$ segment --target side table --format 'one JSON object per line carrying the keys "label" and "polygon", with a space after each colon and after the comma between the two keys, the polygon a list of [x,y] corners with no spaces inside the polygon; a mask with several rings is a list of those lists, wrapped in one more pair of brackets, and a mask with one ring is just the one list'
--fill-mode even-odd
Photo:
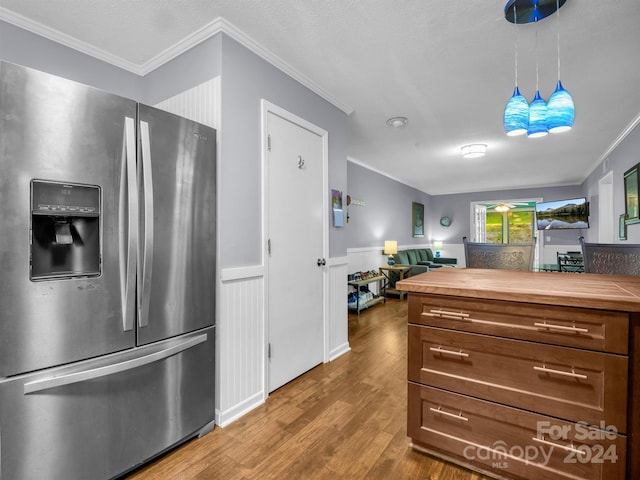
{"label": "side table", "polygon": [[400,275],[397,281],[399,281],[405,278],[405,274],[411,270],[411,267],[407,266],[393,265],[383,266],[379,267],[380,274],[385,277],[385,281],[383,286],[384,296],[384,300],[386,303],[386,297],[387,293],[397,294],[401,300],[405,298],[407,293],[406,291],[402,291],[395,288],[388,287],[391,281],[390,276],[390,272],[396,272]]}
{"label": "side table", "polygon": [[362,309],[370,307],[383,300],[380,296],[376,296],[375,297],[361,305],[360,298],[360,287],[371,283],[378,282],[384,283],[385,277],[386,276],[381,275],[377,276],[372,276],[362,280],[348,281],[348,285],[354,287],[356,290],[356,307],[355,309],[358,315]]}

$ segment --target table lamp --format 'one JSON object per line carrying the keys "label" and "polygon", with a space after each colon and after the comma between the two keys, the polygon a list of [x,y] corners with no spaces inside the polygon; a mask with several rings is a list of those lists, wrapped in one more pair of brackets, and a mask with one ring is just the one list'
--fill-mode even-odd
{"label": "table lamp", "polygon": [[395,264],[395,262],[393,256],[395,253],[396,255],[398,251],[397,246],[397,241],[385,241],[384,244],[384,248],[383,253],[388,256],[388,260],[387,264],[391,266]]}
{"label": "table lamp", "polygon": [[443,247],[443,242],[441,241],[434,241],[433,244],[435,251],[435,256],[436,258],[440,258],[441,252],[440,252]]}

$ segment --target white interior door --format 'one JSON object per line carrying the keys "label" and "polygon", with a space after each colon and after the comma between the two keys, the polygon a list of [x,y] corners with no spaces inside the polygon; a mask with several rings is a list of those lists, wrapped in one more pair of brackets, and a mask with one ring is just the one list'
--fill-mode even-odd
{"label": "white interior door", "polygon": [[267,180],[267,273],[268,391],[271,392],[322,362],[324,349],[324,297],[323,286],[325,239],[324,230],[325,191],[326,136],[310,130],[309,125],[283,112],[268,111],[266,116],[267,148],[265,165]]}
{"label": "white interior door", "polygon": [[613,205],[613,172],[610,172],[599,181],[598,221],[598,241],[601,243],[614,243],[615,235],[615,227],[617,227],[617,217],[613,214],[614,210]]}

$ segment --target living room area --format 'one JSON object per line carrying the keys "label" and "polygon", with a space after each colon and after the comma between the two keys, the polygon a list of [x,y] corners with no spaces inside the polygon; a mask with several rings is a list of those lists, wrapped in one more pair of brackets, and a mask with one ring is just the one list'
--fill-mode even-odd
{"label": "living room area", "polygon": [[[593,166],[580,184],[523,188],[507,190],[431,195],[374,170],[355,160],[348,158],[347,169],[349,204],[346,211],[345,233],[347,237],[347,253],[350,273],[374,270],[386,265],[388,258],[383,253],[385,241],[395,241],[399,251],[427,247],[442,257],[455,258],[459,267],[464,267],[463,237],[475,240],[474,204],[490,204],[552,201],[584,197],[588,203],[588,228],[559,230],[538,230],[531,224],[531,235],[536,238],[536,266],[558,264],[558,254],[580,251],[580,236],[591,242],[610,243],[640,243],[640,228],[624,220],[627,206],[625,173],[633,169],[638,162],[636,153],[640,147],[640,130],[633,126],[613,144],[601,162]],[[415,235],[413,204],[422,205],[424,213],[423,231]],[[454,179],[450,190],[456,191]]]}

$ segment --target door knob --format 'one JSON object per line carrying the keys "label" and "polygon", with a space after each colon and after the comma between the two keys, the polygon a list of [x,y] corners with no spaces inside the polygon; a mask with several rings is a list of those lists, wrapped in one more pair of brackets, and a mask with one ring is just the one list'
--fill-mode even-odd
{"label": "door knob", "polygon": [[325,266],[326,264],[326,260],[323,258],[318,258],[317,261],[317,265],[320,266]]}

